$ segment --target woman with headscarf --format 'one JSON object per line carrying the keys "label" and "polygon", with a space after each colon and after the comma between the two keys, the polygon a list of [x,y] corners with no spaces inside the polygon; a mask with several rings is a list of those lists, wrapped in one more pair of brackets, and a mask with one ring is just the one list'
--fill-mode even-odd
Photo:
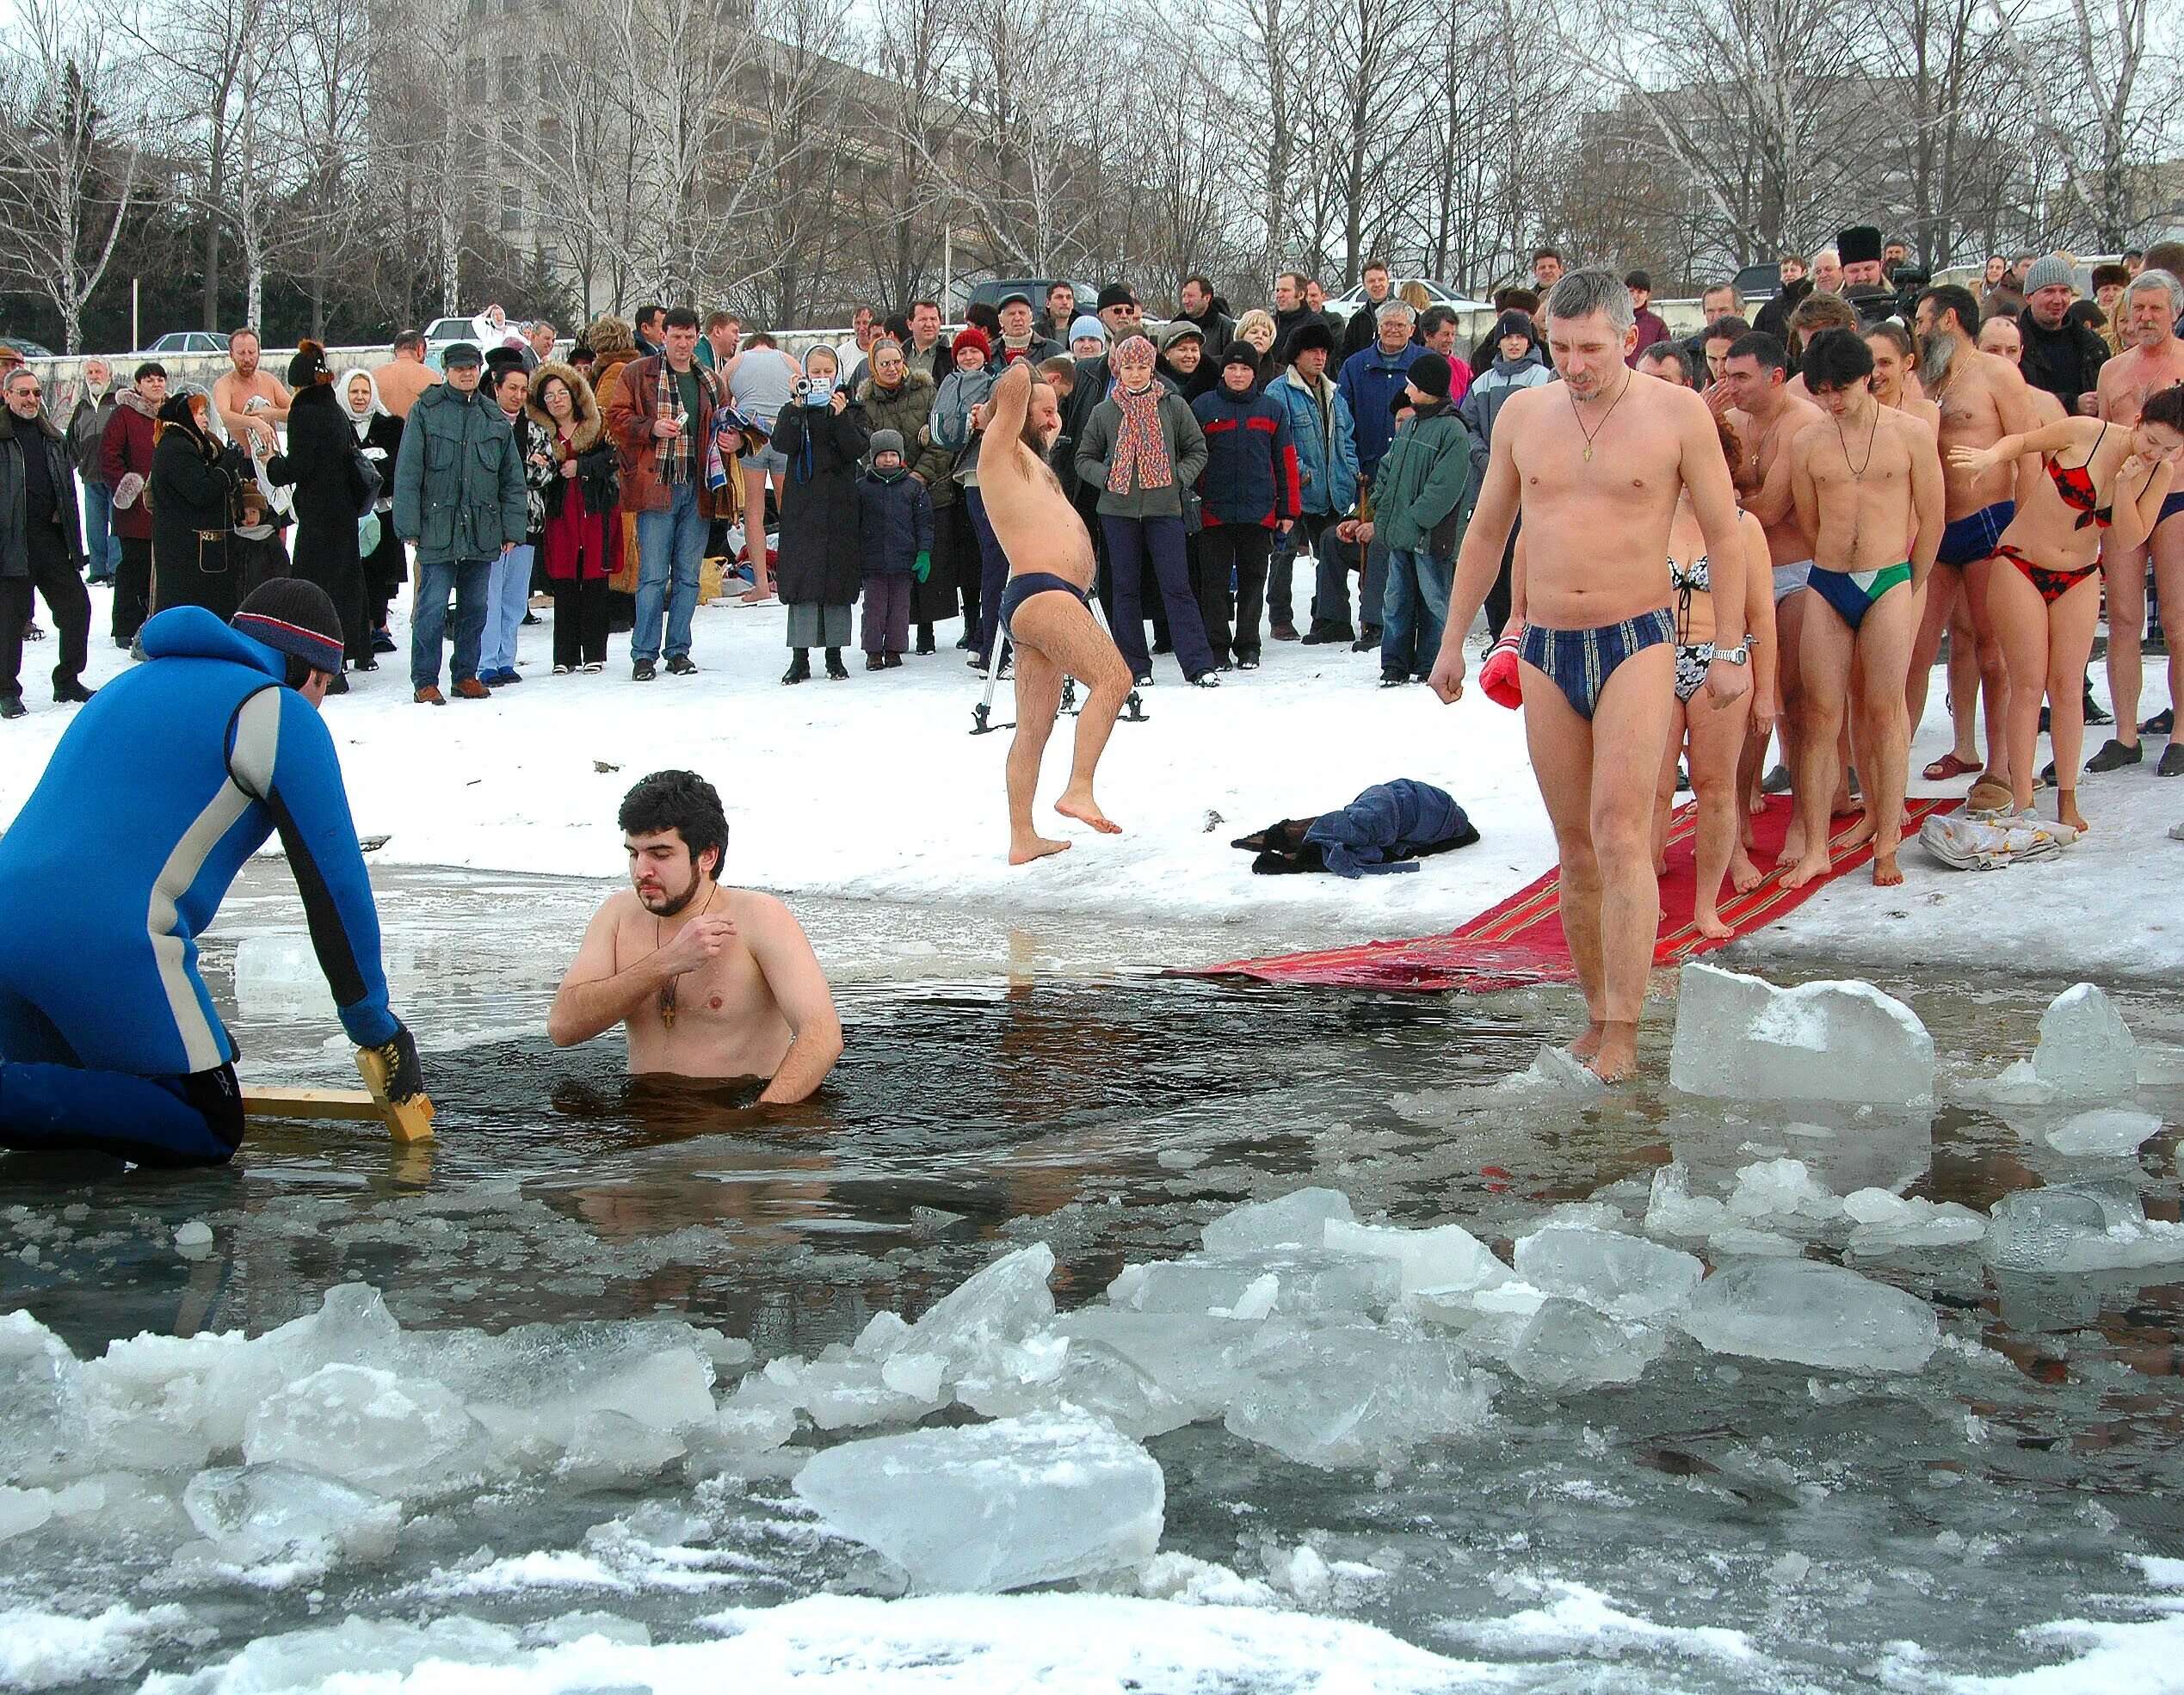
{"label": "woman with headscarf", "polygon": [[[393,477],[404,424],[386,407],[372,372],[360,367],[344,373],[337,385],[342,412],[355,435],[358,452],[379,472],[382,485],[373,508],[379,524],[377,544],[361,561],[373,655],[395,651],[395,644],[386,628],[389,607],[407,576],[406,556],[391,521]],[[368,656],[356,669],[374,669],[375,661]]]}
{"label": "woman with headscarf", "polygon": [[[294,575],[319,585],[331,599],[342,620],[346,658],[354,669],[374,669],[359,544],[359,524],[367,491],[357,469],[357,440],[333,388],[334,374],[320,344],[305,339],[289,365],[288,383],[293,391],[286,448],[266,460],[266,480],[275,487],[293,487],[297,527],[293,542]],[[346,681],[337,675],[328,693],[345,693]]]}
{"label": "woman with headscarf", "polygon": [[1155,377],[1155,348],[1142,334],[1124,340],[1114,354],[1115,386],[1092,411],[1075,450],[1080,479],[1098,491],[1098,513],[1111,566],[1114,638],[1140,686],[1151,681],[1152,668],[1145,641],[1142,577],[1150,564],[1167,614],[1175,656],[1191,684],[1218,687],[1217,664],[1190,582],[1186,540],[1186,496],[1206,465],[1208,449],[1199,422],[1184,399]]}
{"label": "woman with headscarf", "polygon": [[232,615],[238,603],[238,582],[229,547],[235,482],[224,447],[208,433],[209,398],[202,390],[187,390],[170,396],[158,408],[151,472],[146,484],[152,517],[152,605],[157,611],[183,605],[203,606],[224,619]]}

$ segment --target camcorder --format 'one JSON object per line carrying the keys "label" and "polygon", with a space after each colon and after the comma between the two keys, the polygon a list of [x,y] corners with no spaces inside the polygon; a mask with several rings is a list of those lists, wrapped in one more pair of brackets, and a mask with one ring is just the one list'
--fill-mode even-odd
{"label": "camcorder", "polygon": [[824,406],[830,404],[836,385],[834,379],[799,377],[793,385],[793,397],[799,404],[809,406]]}

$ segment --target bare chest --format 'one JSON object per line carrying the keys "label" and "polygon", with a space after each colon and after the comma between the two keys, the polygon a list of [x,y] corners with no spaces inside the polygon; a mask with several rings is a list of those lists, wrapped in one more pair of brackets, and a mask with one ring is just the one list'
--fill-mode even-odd
{"label": "bare chest", "polygon": [[2172,342],[2169,350],[2158,357],[2146,357],[2135,351],[2111,362],[2103,371],[2108,414],[2114,422],[2135,426],[2148,399],[2155,393],[2184,381],[2184,343]]}

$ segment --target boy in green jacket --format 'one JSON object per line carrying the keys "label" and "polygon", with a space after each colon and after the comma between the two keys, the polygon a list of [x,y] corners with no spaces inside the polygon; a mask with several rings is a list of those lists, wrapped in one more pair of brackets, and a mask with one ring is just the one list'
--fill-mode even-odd
{"label": "boy in green jacket", "polygon": [[1373,487],[1373,520],[1342,526],[1346,539],[1366,544],[1378,537],[1387,550],[1388,565],[1381,631],[1382,687],[1424,681],[1440,648],[1462,531],[1464,501],[1471,477],[1471,436],[1449,402],[1453,371],[1446,355],[1422,350],[1410,365],[1399,404],[1409,408],[1378,468]]}

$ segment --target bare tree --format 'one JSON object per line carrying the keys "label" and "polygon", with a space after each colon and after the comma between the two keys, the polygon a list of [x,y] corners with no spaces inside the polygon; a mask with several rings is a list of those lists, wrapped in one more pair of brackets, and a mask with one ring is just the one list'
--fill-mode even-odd
{"label": "bare tree", "polygon": [[116,65],[96,15],[63,15],[55,0],[24,0],[0,77],[0,266],[19,287],[43,294],[61,317],[65,353],[80,350],[84,305],[103,276],[135,194],[139,170],[139,145],[130,120],[106,108],[118,91]]}

